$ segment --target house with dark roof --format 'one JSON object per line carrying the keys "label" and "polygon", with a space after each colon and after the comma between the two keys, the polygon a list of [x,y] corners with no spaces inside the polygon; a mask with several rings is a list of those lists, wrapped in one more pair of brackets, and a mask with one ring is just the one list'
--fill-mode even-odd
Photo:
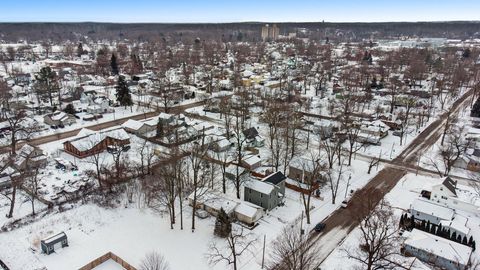
{"label": "house with dark roof", "polygon": [[256,128],[252,127],[242,131],[242,133],[246,140],[248,148],[249,147],[260,147],[264,146],[264,140],[259,134]]}
{"label": "house with dark roof", "polygon": [[432,187],[431,200],[438,202],[438,203],[442,201],[448,200],[449,197],[455,197],[457,196],[456,191],[456,186],[457,182],[453,180],[449,177],[448,176],[443,179],[443,180],[441,184],[436,185]]}
{"label": "house with dark roof", "polygon": [[264,178],[260,180],[254,179],[245,183],[244,190],[244,200],[251,203],[261,207],[265,210],[271,210],[278,206],[278,205],[282,204],[285,193],[285,182],[286,178],[281,172],[277,172],[271,174]]}

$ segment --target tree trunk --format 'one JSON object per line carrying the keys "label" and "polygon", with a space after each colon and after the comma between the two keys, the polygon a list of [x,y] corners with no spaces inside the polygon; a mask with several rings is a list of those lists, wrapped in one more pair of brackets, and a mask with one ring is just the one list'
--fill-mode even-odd
{"label": "tree trunk", "polygon": [[15,204],[16,196],[16,191],[17,187],[15,183],[13,186],[12,197],[11,199],[9,212],[7,216],[7,218],[9,218],[13,217],[13,212]]}

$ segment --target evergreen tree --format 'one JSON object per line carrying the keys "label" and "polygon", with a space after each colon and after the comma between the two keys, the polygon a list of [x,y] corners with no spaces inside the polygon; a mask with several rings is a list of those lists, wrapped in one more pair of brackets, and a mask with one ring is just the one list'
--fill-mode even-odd
{"label": "evergreen tree", "polygon": [[399,227],[402,228],[405,226],[404,214],[403,216],[402,214],[399,222]]}
{"label": "evergreen tree", "polygon": [[476,243],[474,240],[472,243],[472,250],[475,251],[476,247]]}
{"label": "evergreen tree", "polygon": [[456,242],[461,243],[462,243],[462,238],[460,234],[457,236]]}
{"label": "evergreen tree", "polygon": [[117,101],[121,106],[125,106],[125,108],[128,106],[132,106],[133,104],[129,88],[123,76],[119,76],[118,81],[116,88],[116,97]]}
{"label": "evergreen tree", "polygon": [[71,103],[67,104],[67,105],[64,110],[65,113],[71,114],[75,114],[76,112],[74,106]]}
{"label": "evergreen tree", "polygon": [[473,242],[473,238],[471,235],[468,242],[469,247],[470,245],[471,247]]}
{"label": "evergreen tree", "polygon": [[455,241],[457,241],[457,235],[455,231],[451,234],[450,240]]}
{"label": "evergreen tree", "polygon": [[451,239],[451,232],[449,228],[448,230],[446,230],[445,238]]}
{"label": "evergreen tree", "polygon": [[425,231],[426,225],[426,224],[425,220],[422,220],[421,223],[420,229],[423,231]]}
{"label": "evergreen tree", "polygon": [[215,224],[214,234],[220,237],[226,238],[231,232],[232,228],[231,220],[230,218],[224,210],[225,209],[221,208],[220,211],[217,216]]}
{"label": "evergreen tree", "polygon": [[118,75],[119,74],[119,70],[116,56],[112,52],[111,61],[111,66],[112,72],[114,75]]}
{"label": "evergreen tree", "polygon": [[163,136],[165,135],[163,122],[159,119],[157,123],[156,132],[156,136],[159,138],[165,137]]}
{"label": "evergreen tree", "polygon": [[441,226],[441,222],[438,226],[435,234],[438,236],[442,237],[443,229],[442,224]]}
{"label": "evergreen tree", "polygon": [[430,230],[430,221],[428,220],[426,224],[426,226],[424,230],[424,231],[429,232]]}
{"label": "evergreen tree", "polygon": [[[37,88],[37,95],[43,96],[42,95],[46,94],[49,100],[50,104],[52,108],[54,107],[53,100],[53,92],[57,90],[59,95],[60,95],[60,92],[57,83],[57,77],[55,72],[48,66],[44,67],[42,67],[39,72],[36,76],[36,79],[38,84],[36,88]],[[60,96],[59,97],[58,95],[59,101],[60,103],[61,101]]]}
{"label": "evergreen tree", "polygon": [[416,224],[415,223],[415,219],[413,215],[413,213],[410,218],[410,230],[413,230],[414,229]]}
{"label": "evergreen tree", "polygon": [[79,43],[77,49],[77,56],[80,57],[84,54],[84,51],[82,43]]}
{"label": "evergreen tree", "polygon": [[474,104],[471,110],[471,112],[470,116],[473,117],[480,117],[480,97],[479,97]]}
{"label": "evergreen tree", "polygon": [[467,245],[468,245],[468,241],[466,236],[464,236],[462,242],[462,244]]}

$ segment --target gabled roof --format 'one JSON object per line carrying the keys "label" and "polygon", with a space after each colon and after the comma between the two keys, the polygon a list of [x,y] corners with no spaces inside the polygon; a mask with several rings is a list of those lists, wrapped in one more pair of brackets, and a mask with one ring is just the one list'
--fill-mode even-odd
{"label": "gabled roof", "polygon": [[454,194],[456,195],[456,186],[457,182],[453,180],[448,176],[447,176],[442,183],[446,188]]}
{"label": "gabled roof", "polygon": [[273,173],[261,180],[264,182],[273,183],[271,184],[277,185],[286,179],[286,177],[279,171],[274,173]]}

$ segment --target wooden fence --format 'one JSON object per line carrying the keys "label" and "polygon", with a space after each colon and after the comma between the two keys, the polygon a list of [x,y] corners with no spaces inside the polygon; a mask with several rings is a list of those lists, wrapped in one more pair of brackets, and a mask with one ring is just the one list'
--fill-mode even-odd
{"label": "wooden fence", "polygon": [[112,252],[108,252],[82,267],[78,270],[91,270],[105,262],[109,260],[110,259],[114,261],[120,265],[127,270],[137,270],[137,269],[113,253]]}

